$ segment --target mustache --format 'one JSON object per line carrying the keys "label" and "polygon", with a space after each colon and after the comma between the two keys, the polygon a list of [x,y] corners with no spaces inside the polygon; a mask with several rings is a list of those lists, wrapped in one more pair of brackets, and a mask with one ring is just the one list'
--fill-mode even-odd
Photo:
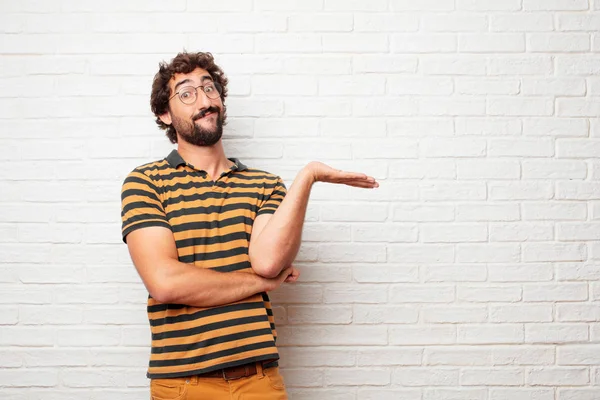
{"label": "mustache", "polygon": [[210,107],[200,111],[198,114],[194,115],[192,119],[195,121],[202,118],[207,114],[212,112],[219,113],[220,113],[220,109],[219,108],[214,106],[210,106]]}

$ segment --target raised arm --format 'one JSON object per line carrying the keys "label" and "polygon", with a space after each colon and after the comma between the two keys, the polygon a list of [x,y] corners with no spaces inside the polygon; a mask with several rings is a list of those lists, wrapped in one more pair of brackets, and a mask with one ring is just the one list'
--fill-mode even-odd
{"label": "raised arm", "polygon": [[298,252],[301,242],[301,235],[311,189],[313,184],[317,181],[341,184],[363,188],[377,188],[378,184],[375,179],[364,174],[337,170],[319,162],[311,162],[299,172],[290,189],[274,214],[261,215],[256,218],[253,226],[249,250],[249,254],[252,267],[257,274],[267,278],[274,278],[281,274],[285,266],[291,265]]}
{"label": "raised arm", "polygon": [[271,279],[264,278],[251,272],[236,272],[222,273],[179,262],[172,232],[168,228],[153,226],[133,231],[127,235],[127,244],[131,257],[138,272],[151,296],[159,302],[181,304],[198,307],[208,307],[228,304],[244,299],[257,293],[274,290],[284,281],[294,281],[298,273],[291,267],[285,269]]}

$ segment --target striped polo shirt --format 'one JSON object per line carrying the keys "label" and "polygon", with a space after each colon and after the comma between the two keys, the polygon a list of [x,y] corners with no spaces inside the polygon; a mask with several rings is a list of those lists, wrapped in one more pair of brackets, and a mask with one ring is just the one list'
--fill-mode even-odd
{"label": "striped polo shirt", "polygon": [[[258,215],[274,213],[285,196],[286,190],[284,183],[278,176],[262,171],[248,168],[235,158],[230,160],[235,164],[213,182],[207,173],[185,162],[177,151],[173,150],[165,159],[136,167],[125,180],[122,189],[122,235],[124,242],[129,233],[137,229],[152,226],[160,226],[171,230],[176,243],[179,261],[201,268],[208,268],[224,273],[235,271],[252,272],[248,251],[253,222]],[[272,309],[267,293],[260,293],[234,303],[216,307],[202,308],[178,304],[162,304],[149,296],[147,308],[152,338],[148,378],[163,378],[193,375],[256,361],[275,360],[279,358],[275,344],[276,334]]]}

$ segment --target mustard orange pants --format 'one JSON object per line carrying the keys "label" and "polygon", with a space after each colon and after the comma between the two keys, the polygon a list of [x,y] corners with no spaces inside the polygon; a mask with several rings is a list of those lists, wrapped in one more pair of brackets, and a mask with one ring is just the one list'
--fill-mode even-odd
{"label": "mustard orange pants", "polygon": [[258,362],[256,375],[230,380],[214,377],[202,377],[194,376],[181,378],[151,379],[151,400],[288,400],[283,379],[277,366],[264,369]]}

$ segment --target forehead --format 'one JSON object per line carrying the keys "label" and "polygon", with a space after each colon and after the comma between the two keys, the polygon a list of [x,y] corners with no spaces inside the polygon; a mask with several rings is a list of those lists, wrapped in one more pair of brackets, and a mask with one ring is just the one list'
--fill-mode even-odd
{"label": "forehead", "polygon": [[189,85],[200,85],[204,81],[208,79],[212,80],[210,74],[205,69],[197,68],[189,73],[175,73],[168,83],[172,92],[177,87]]}

